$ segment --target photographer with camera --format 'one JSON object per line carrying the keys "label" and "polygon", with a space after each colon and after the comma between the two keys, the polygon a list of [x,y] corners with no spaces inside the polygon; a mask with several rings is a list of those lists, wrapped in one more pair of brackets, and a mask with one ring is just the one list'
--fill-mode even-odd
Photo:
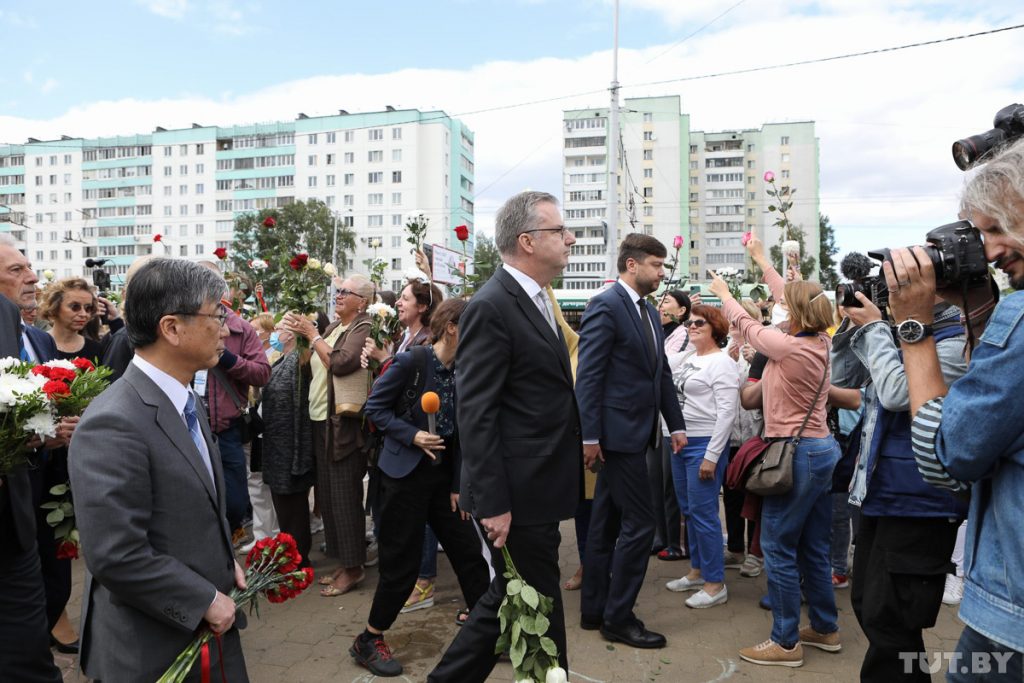
{"label": "photographer with camera", "polygon": [[[868,276],[874,264],[862,254],[852,253],[842,260],[842,273],[853,282],[839,287],[842,322],[832,341],[833,384],[850,388],[865,388],[862,417],[851,435],[850,447],[857,454],[848,501],[862,510],[856,539],[851,600],[857,620],[870,642],[860,670],[860,681],[930,681],[930,675],[914,665],[908,672],[900,652],[924,652],[923,629],[935,626],[958,527],[967,507],[951,493],[928,485],[917,470],[910,442],[910,404],[903,359],[888,319],[883,313],[888,293],[883,279]],[[934,296],[930,313],[934,321],[935,348],[944,386],[952,383],[966,372],[964,332],[957,308]]]}
{"label": "photographer with camera", "polygon": [[[1014,292],[997,306],[990,285],[960,289],[961,280],[948,277],[949,260],[921,247],[895,250],[883,267],[895,321],[924,330],[917,339],[901,339],[909,390],[914,450],[920,472],[929,483],[954,491],[971,490],[964,568],[965,584],[959,615],[966,625],[956,649],[962,666],[950,666],[948,681],[1021,680],[1024,658],[1024,550],[1020,517],[1024,504],[1024,421],[1013,419],[1024,362],[1024,293]],[[961,216],[970,221],[984,239],[984,259],[1005,271],[1014,289],[1024,289],[1024,139],[996,152],[966,185],[961,200]],[[962,293],[965,324],[980,338],[971,355],[968,372],[947,389],[935,340],[930,332],[935,294],[954,302]],[[970,665],[983,659],[990,670],[984,673]]]}

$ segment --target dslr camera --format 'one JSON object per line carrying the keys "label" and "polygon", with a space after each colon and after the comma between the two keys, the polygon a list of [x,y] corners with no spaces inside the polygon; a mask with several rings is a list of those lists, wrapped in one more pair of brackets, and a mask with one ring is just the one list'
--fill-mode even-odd
{"label": "dslr camera", "polygon": [[[924,249],[933,266],[938,289],[955,288],[962,289],[986,286],[989,278],[988,266],[980,233],[970,222],[962,220],[935,228],[926,234],[927,244]],[[884,274],[869,275],[874,265],[871,259],[879,262],[892,261],[890,248],[867,252],[870,259],[853,252],[844,258],[841,267],[843,274],[852,281],[841,285],[837,291],[837,300],[843,307],[863,307],[854,294],[860,291],[871,300],[884,314],[888,306],[888,289]]]}
{"label": "dslr camera", "polygon": [[953,142],[952,151],[955,163],[962,170],[966,170],[978,163],[984,161],[989,157],[1001,146],[1013,141],[1024,133],[1024,105],[1015,103],[1000,109],[995,116],[992,130]]}

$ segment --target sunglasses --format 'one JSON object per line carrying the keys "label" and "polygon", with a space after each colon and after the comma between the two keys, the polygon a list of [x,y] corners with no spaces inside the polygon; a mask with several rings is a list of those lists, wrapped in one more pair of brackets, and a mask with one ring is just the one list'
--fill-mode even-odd
{"label": "sunglasses", "polygon": [[337,291],[336,297],[344,297],[349,295],[353,295],[363,299],[367,298],[355,292],[347,289],[341,289]]}
{"label": "sunglasses", "polygon": [[691,327],[696,328],[701,328],[707,325],[707,321],[702,319],[691,319],[681,323],[684,327],[689,328]]}
{"label": "sunglasses", "polygon": [[96,309],[95,305],[89,304],[84,305],[77,302],[73,302],[68,305],[70,310],[75,313],[81,312],[83,310],[87,313],[93,313]]}

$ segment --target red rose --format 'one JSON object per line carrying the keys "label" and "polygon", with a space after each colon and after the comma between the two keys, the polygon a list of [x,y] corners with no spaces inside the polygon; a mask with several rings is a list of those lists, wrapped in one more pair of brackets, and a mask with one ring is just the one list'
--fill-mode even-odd
{"label": "red rose", "polygon": [[79,557],[78,544],[71,540],[63,540],[57,545],[56,552],[57,559],[76,559]]}
{"label": "red rose", "polygon": [[292,269],[296,270],[300,270],[305,267],[308,261],[308,254],[304,253],[299,253],[289,262]]}
{"label": "red rose", "polygon": [[153,242],[161,242],[162,240],[162,236],[161,234],[157,234],[153,236]]}
{"label": "red rose", "polygon": [[37,375],[42,376],[48,379],[52,378],[51,377],[50,372],[51,368],[49,366],[41,365],[37,365],[31,369],[30,373]]}
{"label": "red rose", "polygon": [[67,384],[61,381],[54,380],[50,380],[43,385],[42,390],[47,396],[48,398],[61,397],[70,395],[70,389]]}
{"label": "red rose", "polygon": [[218,247],[213,253],[218,259],[223,260],[227,259],[227,252],[226,248],[222,247]]}
{"label": "red rose", "polygon": [[453,228],[459,241],[464,241],[468,240],[469,236],[469,230],[467,225],[460,225]]}
{"label": "red rose", "polygon": [[61,367],[51,367],[49,375],[47,375],[48,379],[63,382],[72,382],[77,376],[77,372]]}
{"label": "red rose", "polygon": [[272,228],[276,226],[276,221],[273,216],[267,216],[262,223],[263,226],[267,228]]}
{"label": "red rose", "polygon": [[95,370],[95,366],[88,359],[83,357],[78,357],[80,358],[75,358],[72,362],[76,367],[85,372],[90,372]]}

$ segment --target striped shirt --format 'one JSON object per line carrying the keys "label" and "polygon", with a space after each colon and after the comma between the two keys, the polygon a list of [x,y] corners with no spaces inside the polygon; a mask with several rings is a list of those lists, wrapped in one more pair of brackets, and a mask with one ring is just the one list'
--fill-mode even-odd
{"label": "striped shirt", "polygon": [[911,428],[912,447],[919,471],[926,482],[933,486],[956,492],[969,491],[970,485],[953,478],[939,460],[936,453],[936,440],[941,426],[943,397],[937,397],[923,404],[914,417]]}

